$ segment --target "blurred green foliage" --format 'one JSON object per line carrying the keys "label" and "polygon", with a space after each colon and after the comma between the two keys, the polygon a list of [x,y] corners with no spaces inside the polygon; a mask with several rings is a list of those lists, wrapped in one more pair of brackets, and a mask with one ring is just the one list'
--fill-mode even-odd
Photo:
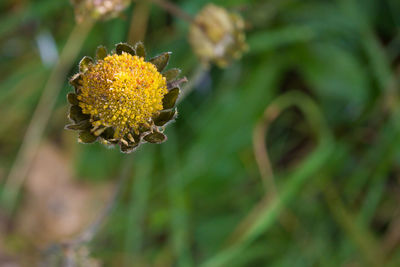
{"label": "blurred green foliage", "polygon": [[[107,266],[394,266],[400,266],[399,210],[400,146],[399,124],[400,2],[396,0],[234,0],[218,0],[213,3],[239,11],[247,21],[249,52],[227,69],[211,68],[179,106],[179,118],[165,130],[169,140],[161,145],[143,145],[132,157],[132,176],[106,225],[91,244],[93,255]],[[41,33],[50,32],[60,51],[74,25],[73,11],[67,0],[58,1],[2,0],[0,5],[0,170],[4,177],[11,166],[43,86],[51,69],[42,64],[35,39]],[[67,106],[64,95],[71,89],[66,82],[44,138],[58,145],[71,158],[77,178],[92,183],[103,183],[117,178],[125,155],[97,144],[92,145],[70,144],[74,134],[63,130]],[[188,24],[148,1],[150,9],[144,42],[151,57],[164,50],[173,52],[169,66],[181,68],[189,80],[199,64],[186,39]],[[316,102],[316,107],[303,104],[311,115],[304,114],[300,97],[271,124],[266,140],[277,187],[277,197],[270,202],[264,199],[265,191],[254,156],[252,140],[253,130],[266,108],[280,96],[291,91],[299,92]],[[115,43],[128,40],[132,14],[139,3],[134,2],[120,18],[96,23],[79,55],[94,56],[95,47],[102,44],[111,49]],[[173,1],[192,16],[209,1]],[[76,67],[70,70],[69,76],[78,71]],[[246,217],[254,209],[254,217]]]}

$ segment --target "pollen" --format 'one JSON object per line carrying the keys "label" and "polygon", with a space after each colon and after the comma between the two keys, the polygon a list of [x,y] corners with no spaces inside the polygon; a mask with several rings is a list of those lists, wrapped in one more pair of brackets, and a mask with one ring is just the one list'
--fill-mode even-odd
{"label": "pollen", "polygon": [[147,125],[151,122],[151,118],[163,109],[163,97],[168,92],[166,79],[157,70],[156,66],[149,62],[145,62],[144,58],[136,56],[123,52],[121,55],[116,54],[110,55],[90,66],[88,70],[82,75],[82,85],[81,90],[78,96],[79,104],[84,114],[90,114],[92,124],[96,126],[102,125],[108,127],[113,127],[115,131],[114,138],[121,138],[131,131],[138,132],[138,128],[142,125]]}

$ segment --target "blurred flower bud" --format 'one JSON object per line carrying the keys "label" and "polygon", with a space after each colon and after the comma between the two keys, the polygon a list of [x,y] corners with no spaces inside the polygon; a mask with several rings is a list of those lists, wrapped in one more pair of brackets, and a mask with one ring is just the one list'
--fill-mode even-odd
{"label": "blurred flower bud", "polygon": [[130,4],[131,0],[71,0],[72,5],[74,6],[76,19],[78,23],[84,22],[83,21],[88,18],[95,19],[107,19],[112,18],[117,16]]}
{"label": "blurred flower bud", "polygon": [[224,67],[229,64],[232,60],[240,58],[243,52],[247,50],[247,45],[245,42],[244,26],[245,26],[244,20],[238,14],[230,13],[225,9],[212,4],[208,4],[198,13],[194,20],[194,22],[191,26],[189,32],[189,41],[191,44],[194,51],[203,63],[206,64],[213,62],[219,66]]}

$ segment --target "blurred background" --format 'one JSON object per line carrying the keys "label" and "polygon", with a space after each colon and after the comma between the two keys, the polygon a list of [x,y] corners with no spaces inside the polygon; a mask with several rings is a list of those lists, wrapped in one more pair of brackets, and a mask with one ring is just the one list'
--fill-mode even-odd
{"label": "blurred background", "polygon": [[[66,257],[73,258],[76,266],[335,266],[400,266],[400,106],[399,89],[400,67],[400,0],[219,0],[212,3],[241,14],[246,22],[246,38],[249,49],[242,57],[225,68],[201,66],[188,41],[188,22],[162,8],[159,1],[134,1],[114,19],[76,25],[72,4],[67,0],[1,0],[0,6],[0,184],[2,191],[0,206],[0,266],[60,266]],[[132,154],[121,154],[118,149],[108,149],[99,144],[78,144],[76,132],[64,130],[67,118],[66,94],[74,89],[68,83],[68,78],[78,71],[78,62],[85,55],[94,57],[97,45],[104,45],[110,50],[119,42],[133,43],[139,40],[145,43],[149,58],[167,50],[173,52],[168,68],[179,67],[190,82],[183,86],[178,119],[165,130],[169,140],[161,145],[145,144]],[[109,202],[119,177],[127,177],[112,211],[90,241],[80,244],[72,250],[66,250],[59,245],[80,235]],[[195,16],[209,1],[170,1],[190,15]],[[6,197],[10,187],[16,190],[16,198]],[[40,97],[43,108],[37,112]]]}

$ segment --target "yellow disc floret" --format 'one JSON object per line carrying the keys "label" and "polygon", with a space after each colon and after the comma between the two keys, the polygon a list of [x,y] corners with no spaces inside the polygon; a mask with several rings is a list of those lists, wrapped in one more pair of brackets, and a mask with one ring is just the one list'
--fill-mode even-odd
{"label": "yellow disc floret", "polygon": [[115,131],[114,138],[121,138],[131,130],[137,132],[138,127],[142,124],[149,124],[153,115],[163,109],[162,100],[167,91],[166,80],[152,63],[145,62],[144,58],[128,54],[123,52],[121,55],[114,54],[106,57],[90,67],[82,76],[82,86],[78,96],[79,104],[84,114],[90,114],[92,123],[95,127],[103,125],[107,127],[113,127]]}

